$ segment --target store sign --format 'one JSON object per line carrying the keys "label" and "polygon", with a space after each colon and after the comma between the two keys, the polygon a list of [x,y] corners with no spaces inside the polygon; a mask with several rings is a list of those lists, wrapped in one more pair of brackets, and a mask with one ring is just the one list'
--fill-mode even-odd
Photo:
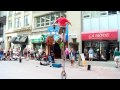
{"label": "store sign", "polygon": [[113,31],[109,32],[105,32],[93,33],[82,33],[82,40],[117,40],[118,38],[118,31]]}
{"label": "store sign", "polygon": [[93,39],[102,38],[108,38],[109,37],[109,33],[99,33],[97,34],[91,34],[89,35],[89,39]]}
{"label": "store sign", "polygon": [[77,34],[69,34],[69,38],[77,38]]}

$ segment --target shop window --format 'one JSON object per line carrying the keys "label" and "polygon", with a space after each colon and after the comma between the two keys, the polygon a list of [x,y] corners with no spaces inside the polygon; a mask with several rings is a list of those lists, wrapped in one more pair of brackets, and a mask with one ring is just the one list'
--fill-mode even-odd
{"label": "shop window", "polygon": [[118,14],[117,13],[117,11],[108,11],[108,15]]}

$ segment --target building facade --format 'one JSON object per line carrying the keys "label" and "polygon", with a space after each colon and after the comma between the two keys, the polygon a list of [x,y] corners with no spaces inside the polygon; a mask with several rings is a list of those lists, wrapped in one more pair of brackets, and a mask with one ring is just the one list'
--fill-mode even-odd
{"label": "building facade", "polygon": [[32,27],[32,11],[7,11],[6,27],[6,33],[5,31],[6,35],[6,41],[5,39],[6,44],[5,47],[6,45],[5,49],[8,50],[10,48],[15,48],[20,47],[22,51],[26,46],[30,47],[30,44],[29,39],[31,35]]}
{"label": "building facade", "polygon": [[[80,11],[34,11],[33,16],[33,24],[32,35],[31,39],[35,38],[37,39],[32,42],[33,47],[38,47],[38,48],[42,46],[43,49],[46,50],[46,53],[49,54],[51,50],[54,50],[55,58],[61,58],[62,56],[60,47],[58,43],[54,43],[54,45],[50,46],[46,45],[46,42],[39,38],[43,35],[43,36],[47,35],[47,36],[49,35],[48,28],[48,27],[52,26],[53,22],[62,15],[64,15],[72,24],[72,26],[68,26],[66,34],[67,35],[69,35],[65,37],[68,38],[68,39],[65,44],[69,49],[72,48],[76,51],[78,51],[82,52],[82,46],[81,48],[82,44],[81,39],[79,38],[81,34],[80,35],[81,31],[80,33],[82,27],[81,26],[81,22],[78,21],[81,20],[81,15]],[[45,37],[44,38],[45,40]]]}
{"label": "building facade", "polygon": [[69,26],[68,30],[69,28],[68,33],[68,39],[69,37],[68,41],[69,49],[72,48],[76,51],[79,51],[81,54],[82,50],[82,45],[81,36],[82,24],[82,20],[81,11],[67,11],[67,18],[69,19],[72,24],[72,26]]}
{"label": "building facade", "polygon": [[82,40],[82,53],[83,51],[88,59],[88,51],[91,46],[93,48],[95,53],[94,55],[94,59],[101,60],[113,60],[113,54],[114,50],[117,46],[118,49],[120,45],[119,43],[120,39],[120,11],[84,11],[80,14],[82,14],[82,19],[83,27],[81,36]]}
{"label": "building facade", "polygon": [[4,33],[6,29],[6,11],[0,11],[0,48],[5,48],[5,41],[4,43],[5,37],[5,33]]}
{"label": "building facade", "polygon": [[[52,26],[55,20],[61,16],[62,15],[64,15],[72,24],[72,26],[69,25],[67,28],[66,37],[67,39],[66,40],[65,47],[66,45],[69,49],[72,48],[76,51],[82,52],[82,42],[80,37],[81,33],[82,25],[81,12],[79,11],[7,11],[6,28],[6,41],[5,39],[6,44],[5,46],[6,50],[10,48],[12,48],[21,47],[22,49],[26,46],[28,46],[31,48],[41,48],[45,50],[48,55],[52,49],[53,51],[54,49],[55,58],[60,58],[62,57],[61,52],[60,46],[58,43],[54,42],[54,45],[50,46],[46,44],[47,35],[48,37],[50,34],[50,32],[48,32],[48,28]],[[26,42],[21,42],[20,38],[25,37],[23,36],[27,36],[27,40],[22,40]],[[54,33],[54,38],[58,37],[58,35]]]}
{"label": "building facade", "polygon": [[42,49],[44,49],[48,55],[50,52],[50,51],[54,49],[55,58],[61,58],[61,50],[59,46],[59,44],[55,43],[53,44],[55,45],[50,45],[50,46],[46,44],[47,35],[48,36],[50,36],[50,33],[48,32],[48,28],[52,26],[52,25],[55,21],[56,19],[60,17],[60,16],[64,14],[65,16],[66,11],[33,11],[33,26],[31,39],[32,47],[37,48],[38,48],[38,49],[42,47]]}

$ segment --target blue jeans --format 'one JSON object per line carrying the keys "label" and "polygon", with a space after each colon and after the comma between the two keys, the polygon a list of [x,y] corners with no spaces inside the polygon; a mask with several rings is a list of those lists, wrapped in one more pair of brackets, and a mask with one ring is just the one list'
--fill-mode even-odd
{"label": "blue jeans", "polygon": [[0,60],[4,59],[3,58],[3,55],[0,54]]}

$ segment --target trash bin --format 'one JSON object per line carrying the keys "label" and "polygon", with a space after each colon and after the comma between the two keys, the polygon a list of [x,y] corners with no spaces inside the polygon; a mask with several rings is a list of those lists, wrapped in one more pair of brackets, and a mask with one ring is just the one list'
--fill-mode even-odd
{"label": "trash bin", "polygon": [[91,70],[91,65],[88,65],[87,70]]}

